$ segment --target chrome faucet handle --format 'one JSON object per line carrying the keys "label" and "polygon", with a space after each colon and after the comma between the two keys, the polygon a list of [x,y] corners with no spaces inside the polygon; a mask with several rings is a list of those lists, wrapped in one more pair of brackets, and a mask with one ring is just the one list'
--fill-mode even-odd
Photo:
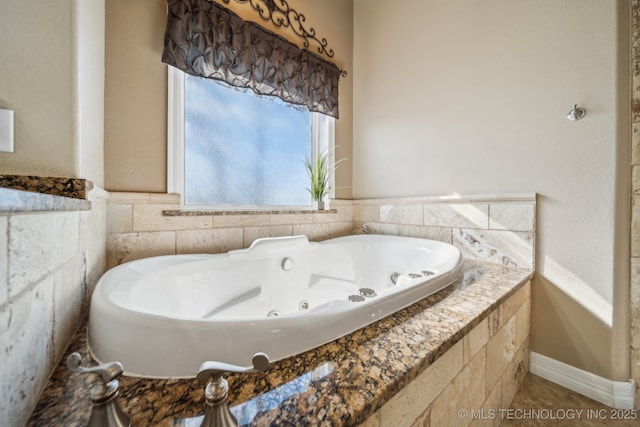
{"label": "chrome faucet handle", "polygon": [[122,410],[118,404],[117,400],[119,383],[116,378],[123,374],[123,367],[121,363],[117,362],[112,362],[90,367],[85,367],[81,366],[81,357],[79,353],[75,352],[70,355],[67,359],[67,367],[73,372],[81,374],[97,374],[102,381],[97,384],[91,389],[90,396],[93,406],[90,418],[87,425],[89,427],[131,427],[131,419]]}
{"label": "chrome faucet handle", "polygon": [[67,366],[72,372],[84,374],[94,373],[100,376],[103,382],[106,384],[123,374],[123,367],[121,363],[117,362],[112,362],[90,367],[85,367],[81,366],[81,355],[74,351],[67,359]]}
{"label": "chrome faucet handle", "polygon": [[216,379],[221,377],[225,373],[240,373],[261,372],[267,370],[270,363],[268,356],[264,353],[255,353],[252,359],[253,367],[241,367],[241,366],[214,361],[207,361],[202,364],[196,376],[197,380],[200,384],[206,384],[211,378]]}
{"label": "chrome faucet handle", "polygon": [[227,400],[229,387],[227,381],[223,378],[223,374],[228,373],[240,373],[261,372],[267,370],[270,362],[268,356],[264,353],[256,353],[252,359],[253,367],[245,367],[214,361],[207,361],[202,364],[196,376],[197,380],[200,384],[207,384],[204,391],[206,407],[205,412],[201,427],[233,427],[238,426],[237,420],[229,409]]}

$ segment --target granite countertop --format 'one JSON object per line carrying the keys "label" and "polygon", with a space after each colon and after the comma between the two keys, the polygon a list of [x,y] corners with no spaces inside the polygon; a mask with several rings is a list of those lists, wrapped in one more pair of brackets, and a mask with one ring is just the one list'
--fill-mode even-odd
{"label": "granite countertop", "polygon": [[[344,337],[296,356],[273,363],[268,372],[228,376],[230,405],[241,425],[357,425],[363,422],[401,389],[450,348],[531,278],[533,271],[466,260],[464,277],[451,286],[404,309]],[[120,405],[132,419],[134,426],[198,426],[204,410],[203,389],[194,379],[167,380],[120,377]],[[63,360],[56,369],[28,424],[32,426],[48,426],[52,425],[83,426],[87,423],[91,408],[89,393],[96,380],[91,376],[70,373],[65,364],[67,355],[76,350],[83,355],[83,365],[91,364],[86,345],[86,325],[82,325],[76,333]]]}
{"label": "granite countertop", "polygon": [[9,189],[26,191],[44,194],[80,199],[87,199],[88,192],[93,188],[93,183],[84,179],[74,178],[48,177],[17,175],[0,175],[0,187]]}
{"label": "granite countertop", "polygon": [[0,214],[8,214],[26,212],[68,211],[87,210],[91,209],[91,203],[87,200],[89,191],[93,188],[92,182],[82,179],[46,177],[11,175],[0,175]]}

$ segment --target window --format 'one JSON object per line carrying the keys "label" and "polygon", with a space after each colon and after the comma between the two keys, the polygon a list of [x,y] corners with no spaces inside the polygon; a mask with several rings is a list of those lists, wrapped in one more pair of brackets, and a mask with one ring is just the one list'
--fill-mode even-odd
{"label": "window", "polygon": [[311,197],[307,189],[311,184],[303,162],[307,158],[313,159],[318,152],[333,152],[334,119],[324,115],[294,108],[274,97],[258,97],[251,91],[238,91],[214,80],[191,76],[169,66],[169,84],[168,183],[169,191],[181,194],[182,205],[187,209],[214,205],[219,208],[238,209],[244,208],[307,207],[311,206]]}

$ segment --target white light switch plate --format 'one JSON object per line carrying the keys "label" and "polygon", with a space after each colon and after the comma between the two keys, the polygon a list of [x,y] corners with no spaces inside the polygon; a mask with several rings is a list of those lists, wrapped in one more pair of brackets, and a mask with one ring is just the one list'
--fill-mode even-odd
{"label": "white light switch plate", "polygon": [[14,152],[14,110],[0,109],[0,152]]}

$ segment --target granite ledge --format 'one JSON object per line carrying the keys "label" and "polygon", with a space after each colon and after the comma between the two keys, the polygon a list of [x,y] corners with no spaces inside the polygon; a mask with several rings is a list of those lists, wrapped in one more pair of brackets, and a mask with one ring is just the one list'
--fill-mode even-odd
{"label": "granite ledge", "polygon": [[[353,333],[307,352],[273,363],[268,372],[227,376],[230,388],[229,400],[232,410],[242,425],[307,425],[350,426],[362,423],[393,396],[493,312],[532,277],[533,271],[466,260],[464,277],[447,288]],[[122,377],[120,402],[125,412],[132,417],[133,425],[186,426],[199,425],[203,411],[202,387],[193,379],[166,380]],[[28,424],[32,426],[65,425],[86,425],[90,414],[89,391],[95,380],[68,372],[63,360],[57,367]],[[86,343],[85,324],[76,333],[64,358],[74,350],[83,354],[83,364],[90,364]]]}
{"label": "granite ledge", "polygon": [[84,179],[55,177],[46,177],[19,175],[0,175],[0,188],[4,188],[64,197],[87,200],[89,191],[93,188],[93,182]]}
{"label": "granite ledge", "polygon": [[91,209],[91,202],[87,200],[52,195],[5,188],[0,188],[0,215],[5,215],[18,213],[37,212],[72,211],[83,211]]}

